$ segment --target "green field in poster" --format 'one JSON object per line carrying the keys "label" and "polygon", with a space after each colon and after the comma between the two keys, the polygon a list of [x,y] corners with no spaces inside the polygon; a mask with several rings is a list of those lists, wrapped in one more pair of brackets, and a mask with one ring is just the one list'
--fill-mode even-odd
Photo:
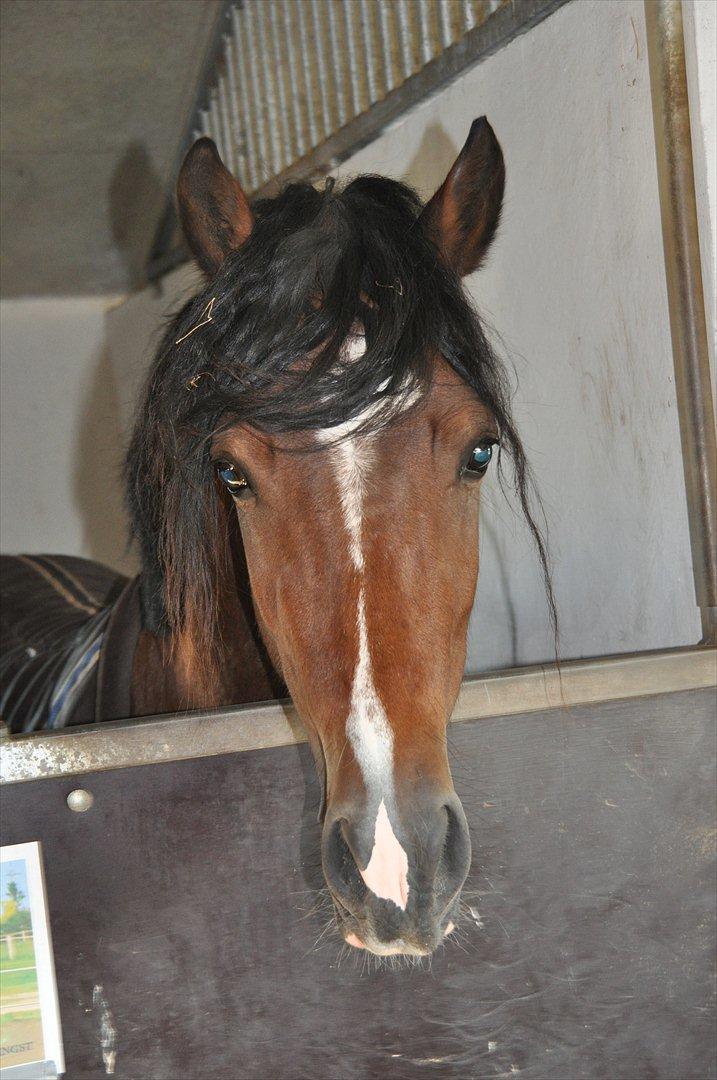
{"label": "green field in poster", "polygon": [[44,1059],[44,1048],[35,953],[30,912],[26,869],[24,859],[5,861],[1,866],[0,887],[0,1066],[7,1067]]}

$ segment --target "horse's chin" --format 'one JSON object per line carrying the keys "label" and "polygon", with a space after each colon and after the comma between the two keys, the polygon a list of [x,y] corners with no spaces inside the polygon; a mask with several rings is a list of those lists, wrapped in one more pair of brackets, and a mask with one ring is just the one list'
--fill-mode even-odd
{"label": "horse's chin", "polygon": [[400,956],[421,957],[430,956],[435,950],[455,929],[455,923],[449,919],[436,943],[431,947],[422,946],[399,939],[388,942],[382,942],[376,939],[372,932],[355,929],[350,931],[345,924],[340,927],[344,941],[353,948],[365,951],[378,956]]}
{"label": "horse's chin", "polygon": [[345,941],[355,948],[367,951],[378,956],[396,956],[400,955],[411,956],[430,956],[431,950],[419,948],[409,943],[399,940],[388,943],[383,943],[372,940],[367,936],[366,943],[353,932],[345,936]]}

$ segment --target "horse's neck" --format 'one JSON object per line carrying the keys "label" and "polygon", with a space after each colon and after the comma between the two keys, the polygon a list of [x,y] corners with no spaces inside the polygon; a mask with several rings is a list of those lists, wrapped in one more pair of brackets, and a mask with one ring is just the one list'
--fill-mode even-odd
{"label": "horse's neck", "polygon": [[219,598],[219,623],[222,645],[220,665],[209,686],[204,685],[198,665],[202,659],[189,655],[182,642],[169,637],[161,638],[145,629],[141,631],[134,658],[132,686],[132,716],[139,716],[197,708],[209,708],[277,699],[286,693],[282,680],[275,672],[259,634],[252,605],[248,573],[241,541],[238,534],[232,545],[233,578]]}

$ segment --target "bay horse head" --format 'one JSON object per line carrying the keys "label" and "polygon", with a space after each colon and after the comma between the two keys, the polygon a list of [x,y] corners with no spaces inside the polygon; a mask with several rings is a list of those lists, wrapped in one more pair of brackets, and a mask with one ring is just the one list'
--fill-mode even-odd
{"label": "bay horse head", "polygon": [[321,191],[300,182],[252,206],[208,139],[196,142],[183,162],[178,184],[179,213],[187,240],[206,277],[206,286],[173,321],[149,383],[147,399],[128,462],[134,527],[143,543],[147,625],[170,640],[184,681],[186,704],[221,704],[231,665],[242,662],[221,597],[237,588],[237,558],[245,559],[258,632],[302,719],[324,784],[322,863],[342,934],[349,944],[380,954],[428,954],[451,932],[472,854],[465,816],[452,784],[445,733],[464,670],[467,628],[477,582],[479,506],[482,480],[501,446],[511,454],[518,492],[543,558],[542,545],[526,502],[526,462],[511,418],[503,373],[460,282],[482,264],[498,225],[504,186],[503,152],[488,122],[480,118],[440,189],[425,206],[403,183],[366,175],[340,187],[329,180]]}

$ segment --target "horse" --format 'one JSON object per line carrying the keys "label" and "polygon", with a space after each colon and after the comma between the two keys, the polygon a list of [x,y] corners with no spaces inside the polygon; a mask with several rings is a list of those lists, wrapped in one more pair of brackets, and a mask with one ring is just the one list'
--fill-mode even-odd
{"label": "horse", "polygon": [[[348,945],[379,955],[428,956],[452,933],[472,854],[466,819],[452,782],[445,731],[463,677],[468,622],[477,585],[479,508],[484,477],[503,451],[510,455],[515,488],[534,538],[550,593],[546,550],[532,507],[529,468],[511,414],[508,378],[461,283],[483,264],[499,225],[505,180],[503,152],[490,124],[481,116],[439,189],[424,205],[408,185],[367,174],[341,184],[292,182],[273,197],[250,201],[207,137],[192,144],[176,183],[179,216],[187,243],[204,275],[202,288],[172,317],[149,376],[127,457],[126,482],[133,534],[141,550],[142,574],[128,584],[97,565],[55,556],[11,557],[6,568],[5,703],[18,730],[271,700],[289,693],[305,727],[322,784],[321,860],[339,931]],[[43,698],[37,687],[49,672],[53,686]]]}

